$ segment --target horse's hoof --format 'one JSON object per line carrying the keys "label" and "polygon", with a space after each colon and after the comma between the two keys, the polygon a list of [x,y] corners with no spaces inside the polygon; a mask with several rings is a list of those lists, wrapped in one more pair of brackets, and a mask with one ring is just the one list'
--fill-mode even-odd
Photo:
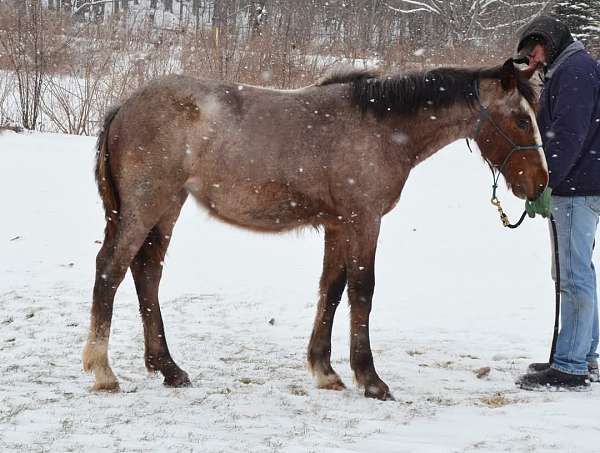
{"label": "horse's hoof", "polygon": [[118,381],[115,381],[111,382],[97,382],[91,387],[91,391],[93,392],[97,392],[116,393],[120,392],[120,387]]}
{"label": "horse's hoof", "polygon": [[366,386],[365,391],[365,397],[377,399],[383,401],[395,401],[395,399],[391,393],[390,393],[389,389],[386,385],[382,383],[382,385],[372,385]]}
{"label": "horse's hoof", "polygon": [[167,387],[177,388],[188,387],[192,386],[191,382],[187,373],[182,370],[180,373],[165,377],[163,384]]}
{"label": "horse's hoof", "polygon": [[336,381],[320,385],[319,388],[329,390],[341,391],[346,389],[346,387],[344,383],[340,380]]}
{"label": "horse's hoof", "polygon": [[115,393],[120,391],[119,383],[116,377],[110,367],[104,366],[106,367],[94,367],[93,371],[95,375],[95,382],[91,389],[92,391],[97,392],[106,392]]}

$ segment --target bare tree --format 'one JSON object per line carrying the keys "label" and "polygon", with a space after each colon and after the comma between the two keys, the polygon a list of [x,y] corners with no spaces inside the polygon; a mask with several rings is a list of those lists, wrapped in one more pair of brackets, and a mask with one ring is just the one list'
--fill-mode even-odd
{"label": "bare tree", "polygon": [[14,72],[17,81],[18,101],[22,125],[28,129],[34,129],[38,121],[44,78],[46,74],[47,44],[45,35],[46,23],[41,0],[25,0],[15,9],[4,5],[0,18],[2,22],[0,26],[0,46],[7,57],[10,65],[10,69]]}
{"label": "bare tree", "polygon": [[562,19],[570,28],[574,36],[583,41],[588,49],[597,55],[600,55],[600,3],[588,1],[560,1],[553,7],[553,13]]}
{"label": "bare tree", "polygon": [[389,9],[399,14],[432,16],[433,20],[442,26],[435,29],[442,33],[444,38],[450,47],[460,46],[466,41],[477,40],[494,33],[510,33],[536,15],[547,10],[552,4],[552,0],[458,0],[452,1],[430,0],[389,0],[385,3]]}
{"label": "bare tree", "polygon": [[[103,109],[153,78],[174,72],[288,88],[310,83],[326,68],[341,61],[364,65],[376,61],[386,69],[396,66],[413,69],[444,64],[488,64],[497,51],[503,57],[513,51],[516,29],[537,14],[549,12],[558,0],[330,0],[187,0],[143,0],[0,0],[0,65],[10,70],[22,123],[31,128],[49,124],[52,129],[72,133],[92,134]],[[597,23],[590,20],[581,28],[588,37],[588,48],[599,42]],[[600,7],[588,0],[568,4],[585,7],[585,16],[591,18]],[[51,40],[64,43],[66,49],[59,58],[53,50],[58,47]],[[127,20],[104,20],[111,16],[127,16]],[[103,55],[103,64],[89,57]],[[50,13],[41,9],[43,5],[54,10]]]}

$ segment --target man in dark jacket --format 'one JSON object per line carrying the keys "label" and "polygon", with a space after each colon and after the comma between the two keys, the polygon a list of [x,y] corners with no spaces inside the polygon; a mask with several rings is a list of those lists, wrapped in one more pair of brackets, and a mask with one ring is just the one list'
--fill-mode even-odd
{"label": "man in dark jacket", "polygon": [[[545,216],[551,212],[556,222],[559,255],[561,302],[561,327],[553,362],[531,364],[529,371],[516,382],[523,388],[530,389],[545,387],[579,388],[589,386],[589,380],[598,377],[597,347],[599,338],[598,307],[596,277],[592,257],[600,212],[600,66],[587,52],[581,42],[574,40],[567,26],[555,18],[546,16],[534,19],[521,33],[518,45],[520,55],[529,57],[530,69],[536,67],[542,70],[545,78],[538,113],[538,121],[549,171],[549,191],[551,190],[551,207],[541,199],[526,206],[530,215],[541,214]],[[552,274],[556,278],[554,268]]]}

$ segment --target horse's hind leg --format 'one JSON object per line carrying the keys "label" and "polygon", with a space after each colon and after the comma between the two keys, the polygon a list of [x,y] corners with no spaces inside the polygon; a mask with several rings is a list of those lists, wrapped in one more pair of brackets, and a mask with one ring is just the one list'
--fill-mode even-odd
{"label": "horse's hind leg", "polygon": [[96,276],[93,294],[90,331],[83,355],[83,364],[84,370],[94,372],[96,381],[92,390],[118,391],[119,387],[118,382],[110,367],[108,360],[108,347],[113,308],[113,304],[116,291],[123,279],[130,264],[143,242],[148,233],[148,229],[142,222],[131,222],[121,221],[116,226],[116,231],[106,230],[105,239],[102,247],[97,256],[96,265]]}
{"label": "horse's hind leg", "polygon": [[183,204],[187,196],[187,192],[182,191],[169,209],[151,231],[131,264],[131,269],[139,299],[139,306],[144,328],[145,352],[145,363],[148,371],[159,371],[164,375],[164,385],[175,387],[189,386],[191,384],[188,376],[172,359],[167,345],[158,297],[159,285],[162,273],[162,265],[165,254],[170,241],[172,231]]}
{"label": "horse's hind leg", "polygon": [[344,384],[332,367],[330,362],[331,348],[331,338],[332,328],[335,312],[343,293],[346,284],[345,247],[340,231],[329,228],[325,230],[325,240],[323,270],[320,282],[320,290],[318,306],[308,350],[308,363],[317,381],[317,385],[321,388],[340,390],[345,388]]}

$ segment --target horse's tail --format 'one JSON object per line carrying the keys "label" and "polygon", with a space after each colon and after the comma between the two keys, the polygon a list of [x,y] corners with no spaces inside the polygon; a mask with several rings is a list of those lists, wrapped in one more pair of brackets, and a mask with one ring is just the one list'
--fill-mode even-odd
{"label": "horse's tail", "polygon": [[106,224],[105,234],[106,238],[114,237],[117,227],[117,222],[120,216],[120,202],[119,197],[112,174],[109,161],[110,153],[108,148],[109,142],[109,129],[112,122],[121,107],[118,106],[113,108],[106,114],[103,127],[98,137],[96,147],[97,151],[95,173],[99,194],[102,200],[105,212]]}

